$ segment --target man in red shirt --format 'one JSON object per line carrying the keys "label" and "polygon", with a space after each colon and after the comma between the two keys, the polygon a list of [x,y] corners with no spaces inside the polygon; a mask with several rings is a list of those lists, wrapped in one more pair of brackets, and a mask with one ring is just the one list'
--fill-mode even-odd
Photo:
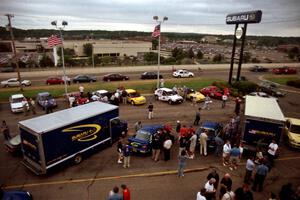
{"label": "man in red shirt", "polygon": [[123,200],[130,200],[130,192],[126,185],[124,184],[122,184],[121,187],[123,191]]}

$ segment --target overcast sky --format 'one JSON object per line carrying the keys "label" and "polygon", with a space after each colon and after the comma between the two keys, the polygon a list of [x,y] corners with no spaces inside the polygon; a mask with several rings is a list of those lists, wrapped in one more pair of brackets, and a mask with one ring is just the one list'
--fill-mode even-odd
{"label": "overcast sky", "polygon": [[154,14],[160,17],[166,16],[170,19],[162,24],[162,31],[173,32],[208,33],[209,34],[233,34],[234,25],[226,25],[225,18],[227,14],[262,9],[262,21],[258,24],[249,24],[247,32],[248,35],[298,36],[300,36],[300,0],[197,0],[0,0],[0,26],[7,25],[7,18],[3,15],[7,13],[16,15],[12,21],[14,27],[28,29],[46,28],[51,29],[50,22],[54,20],[66,20],[69,24],[65,30],[126,30],[152,32],[155,25],[153,18]]}

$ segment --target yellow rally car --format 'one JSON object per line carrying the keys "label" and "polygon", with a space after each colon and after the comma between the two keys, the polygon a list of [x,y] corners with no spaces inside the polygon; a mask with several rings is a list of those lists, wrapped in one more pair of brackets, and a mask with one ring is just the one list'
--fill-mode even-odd
{"label": "yellow rally car", "polygon": [[195,91],[193,89],[189,89],[191,90],[188,90],[187,95],[187,99],[191,100],[192,102],[194,98],[196,98],[196,102],[200,102],[204,101],[205,97],[202,93]]}
{"label": "yellow rally car", "polygon": [[130,89],[126,89],[127,95],[127,102],[131,103],[133,105],[141,105],[146,103],[146,99],[145,97],[140,95],[136,90]]}
{"label": "yellow rally car", "polygon": [[294,118],[286,118],[285,134],[287,141],[289,146],[300,149],[300,119]]}

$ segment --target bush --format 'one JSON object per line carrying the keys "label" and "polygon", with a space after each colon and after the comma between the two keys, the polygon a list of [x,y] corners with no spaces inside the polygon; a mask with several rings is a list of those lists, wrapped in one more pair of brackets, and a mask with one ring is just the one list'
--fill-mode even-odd
{"label": "bush", "polygon": [[296,79],[298,80],[293,80],[287,81],[286,85],[287,83],[287,85],[295,87],[300,88],[300,79]]}
{"label": "bush", "polygon": [[242,93],[243,95],[256,91],[258,86],[257,84],[249,81],[240,81],[238,82],[234,82],[232,85],[232,87],[238,90],[238,93]]}

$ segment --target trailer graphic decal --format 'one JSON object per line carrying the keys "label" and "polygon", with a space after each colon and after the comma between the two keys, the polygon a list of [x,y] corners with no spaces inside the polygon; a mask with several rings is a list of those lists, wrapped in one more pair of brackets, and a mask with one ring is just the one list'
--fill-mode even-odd
{"label": "trailer graphic decal", "polygon": [[84,124],[86,125],[82,125],[70,127],[63,130],[61,131],[64,132],[78,132],[75,136],[74,134],[71,138],[73,142],[74,141],[76,140],[80,142],[85,142],[93,140],[97,138],[97,136],[96,134],[101,130],[101,126],[97,124]]}

